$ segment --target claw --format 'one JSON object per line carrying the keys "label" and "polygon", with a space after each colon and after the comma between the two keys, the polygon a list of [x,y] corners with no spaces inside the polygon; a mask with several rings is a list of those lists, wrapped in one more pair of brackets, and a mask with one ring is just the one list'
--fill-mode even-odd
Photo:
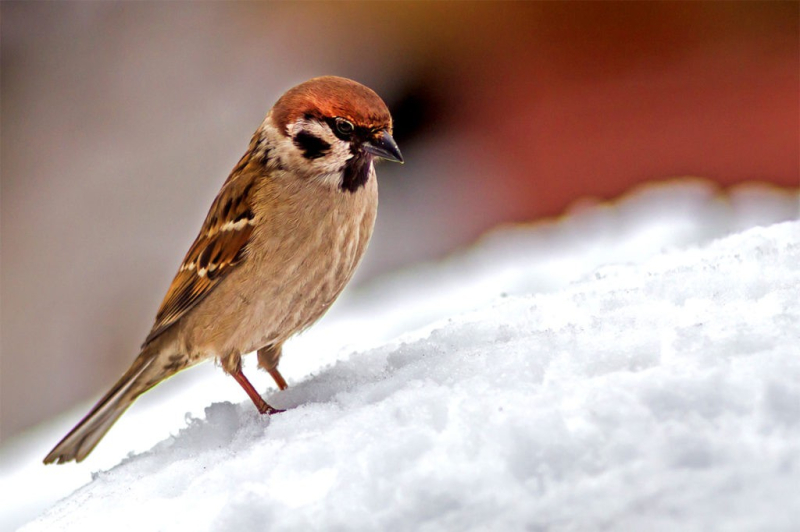
{"label": "claw", "polygon": [[256,405],[260,414],[264,414],[271,415],[286,412],[282,409],[277,409],[273,407],[267,403],[262,399],[261,401],[262,405]]}

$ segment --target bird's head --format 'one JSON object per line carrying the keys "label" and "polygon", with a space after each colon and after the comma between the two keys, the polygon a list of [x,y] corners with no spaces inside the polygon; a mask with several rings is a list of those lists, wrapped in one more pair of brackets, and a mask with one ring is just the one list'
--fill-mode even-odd
{"label": "bird's head", "polygon": [[326,76],[312,79],[289,90],[276,103],[268,119],[281,137],[275,154],[280,160],[281,166],[307,178],[317,179],[348,192],[355,192],[366,184],[373,169],[374,157],[403,163],[403,158],[392,136],[392,119],[386,105],[374,91],[354,81],[340,77]]}

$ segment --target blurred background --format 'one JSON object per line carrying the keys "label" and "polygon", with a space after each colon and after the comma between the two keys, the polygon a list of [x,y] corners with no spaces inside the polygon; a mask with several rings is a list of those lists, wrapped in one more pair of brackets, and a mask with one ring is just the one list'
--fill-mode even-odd
{"label": "blurred background", "polygon": [[351,77],[375,89],[391,107],[406,165],[385,165],[380,169],[381,207],[377,231],[357,281],[422,260],[433,260],[468,244],[494,225],[554,217],[589,203],[617,198],[641,183],[698,175],[719,184],[720,194],[733,185],[756,182],[789,191],[800,187],[800,4],[796,2],[296,3],[5,2],[0,3],[0,116],[0,260],[0,435],[2,439],[106,390],[128,365],[148,330],[165,291],[217,191],[271,105],[288,87],[324,73]]}

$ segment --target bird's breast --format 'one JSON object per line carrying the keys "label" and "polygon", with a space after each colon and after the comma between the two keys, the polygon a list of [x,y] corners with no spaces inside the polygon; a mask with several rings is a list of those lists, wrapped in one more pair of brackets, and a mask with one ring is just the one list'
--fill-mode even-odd
{"label": "bird's breast", "polygon": [[279,344],[314,323],[327,311],[351,278],[366,249],[373,229],[377,211],[377,184],[373,174],[366,185],[354,193],[329,188],[322,192],[318,187],[277,187],[274,182],[267,182],[257,193],[263,196],[255,205],[255,223],[244,259],[207,297],[203,305],[195,309],[181,321],[170,336],[177,342],[177,350],[190,354],[195,361],[209,356],[225,357],[247,353],[271,344]]}
{"label": "bird's breast", "polygon": [[254,239],[263,239],[247,262],[254,273],[249,291],[252,295],[250,314],[260,318],[249,326],[258,344],[266,337],[268,342],[281,342],[317,321],[329,308],[352,277],[366,249],[373,230],[377,208],[377,186],[373,175],[365,187],[354,193],[338,190],[328,194],[300,198],[296,196],[255,229]]}

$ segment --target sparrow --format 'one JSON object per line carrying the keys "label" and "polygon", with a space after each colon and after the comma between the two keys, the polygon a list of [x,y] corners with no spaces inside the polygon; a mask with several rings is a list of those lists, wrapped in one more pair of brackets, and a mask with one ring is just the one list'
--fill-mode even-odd
{"label": "sparrow", "polygon": [[178,372],[208,359],[216,359],[224,371],[239,383],[262,415],[282,412],[267,404],[241,371],[241,355],[257,351],[258,366],[268,372],[282,391],[288,385],[277,369],[285,340],[313,324],[325,313],[350,280],[365,251],[373,231],[379,199],[375,168],[376,158],[403,163],[402,155],[392,136],[392,118],[383,100],[371,89],[347,78],[328,76],[311,79],[287,91],[270,110],[214,200],[199,233],[185,257],[157,313],[154,324],[132,365],[81,421],[48,454],[43,463],[82,461],[133,402],[143,393]]}

